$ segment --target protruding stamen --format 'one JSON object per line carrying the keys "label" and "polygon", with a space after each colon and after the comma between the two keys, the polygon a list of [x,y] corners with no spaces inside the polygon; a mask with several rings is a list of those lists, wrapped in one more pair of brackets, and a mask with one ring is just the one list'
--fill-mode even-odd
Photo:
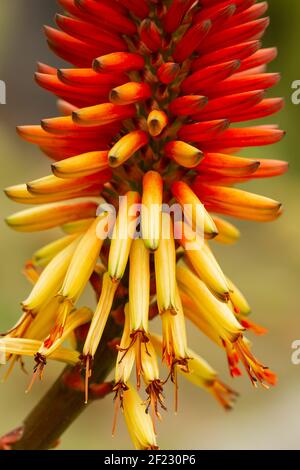
{"label": "protruding stamen", "polygon": [[124,392],[128,390],[128,386],[125,383],[121,382],[117,382],[113,389],[115,393],[114,402],[114,415],[112,429],[112,436],[114,436],[116,432],[117,425],[119,412],[120,408],[123,409],[123,400]]}
{"label": "protruding stamen", "polygon": [[155,419],[157,418],[161,421],[161,416],[158,408],[158,404],[165,412],[167,409],[164,403],[163,388],[163,383],[159,379],[153,381],[149,383],[145,390],[148,395],[146,402],[147,407],[146,410],[147,413],[151,412],[155,435],[156,433]]}
{"label": "protruding stamen", "polygon": [[34,367],[34,372],[30,383],[27,389],[26,388],[26,393],[29,393],[31,390],[34,384],[37,377],[39,377],[40,380],[42,380],[43,376],[44,367],[45,367],[47,363],[46,360],[41,354],[37,353],[36,354],[34,358],[34,359],[36,363]]}
{"label": "protruding stamen", "polygon": [[129,385],[127,390],[123,393],[123,407],[125,419],[130,435],[137,450],[157,449],[156,437],[150,416],[146,412],[146,407],[143,403],[141,398],[133,387]]}

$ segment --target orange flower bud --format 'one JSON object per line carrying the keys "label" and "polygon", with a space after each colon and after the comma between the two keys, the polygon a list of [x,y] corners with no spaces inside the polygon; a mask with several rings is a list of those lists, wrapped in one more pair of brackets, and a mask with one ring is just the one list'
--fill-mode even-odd
{"label": "orange flower bud", "polygon": [[184,95],[186,96],[179,97],[172,101],[169,106],[170,111],[175,115],[182,116],[186,116],[195,114],[198,112],[207,104],[208,100],[205,96],[197,95]]}
{"label": "orange flower bud", "polygon": [[124,52],[115,52],[100,57],[95,60],[93,66],[95,70],[108,73],[119,73],[142,69],[145,64],[143,57],[137,54]]}
{"label": "orange flower bud", "polygon": [[73,120],[77,123],[83,126],[105,125],[108,124],[125,119],[133,117],[135,115],[136,111],[134,106],[122,106],[116,105],[112,103],[105,103],[103,104],[97,105],[85,108],[83,108],[78,111],[73,112]]}
{"label": "orange flower bud", "polygon": [[194,168],[199,165],[203,157],[203,153],[197,148],[183,141],[169,141],[164,148],[164,152],[167,157],[173,159],[177,163],[182,166],[186,168]]}
{"label": "orange flower bud", "polygon": [[150,86],[146,83],[132,82],[128,82],[116,88],[113,88],[110,93],[110,101],[115,104],[120,105],[126,105],[138,102],[139,101],[147,100],[151,95],[151,90]]}
{"label": "orange flower bud", "polygon": [[173,55],[174,59],[178,62],[182,62],[190,56],[201,43],[209,31],[212,24],[210,20],[206,20],[201,23],[198,23],[190,27],[184,35],[176,45]]}
{"label": "orange flower bud", "polygon": [[130,158],[135,153],[142,147],[148,143],[148,137],[147,133],[143,131],[137,130],[127,134],[123,137],[113,146],[108,155],[109,163],[111,167],[118,167]]}
{"label": "orange flower bud", "polygon": [[158,172],[150,171],[144,175],[143,182],[143,191],[142,204],[141,221],[142,235],[145,245],[149,250],[154,251],[158,248],[159,242],[161,235],[161,218],[163,191],[163,181]]}

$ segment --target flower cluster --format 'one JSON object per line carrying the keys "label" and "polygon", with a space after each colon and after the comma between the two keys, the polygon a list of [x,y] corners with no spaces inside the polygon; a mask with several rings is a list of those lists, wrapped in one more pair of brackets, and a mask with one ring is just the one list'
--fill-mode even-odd
{"label": "flower cluster", "polygon": [[[276,48],[262,48],[260,40],[270,21],[264,17],[268,4],[251,0],[58,0],[65,12],[56,16],[57,29],[44,27],[49,47],[62,59],[72,64],[71,68],[56,68],[39,63],[35,77],[38,84],[58,97],[59,117],[43,119],[40,125],[21,126],[17,130],[23,139],[38,146],[52,161],[52,173],[40,179],[5,189],[7,196],[17,202],[34,206],[6,218],[8,225],[19,232],[31,232],[60,227],[65,236],[36,251],[24,271],[34,285],[28,297],[22,302],[23,316],[0,343],[12,365],[24,355],[35,356],[35,376],[42,375],[47,359],[62,360],[70,364],[82,363],[87,398],[94,357],[110,314],[125,324],[117,351],[114,388],[116,411],[122,407],[132,440],[138,449],[156,448],[155,418],[165,408],[163,390],[164,382],[158,366],[158,356],[166,364],[177,394],[177,373],[209,392],[226,408],[231,407],[237,393],[222,383],[210,365],[188,348],[185,323],[187,318],[226,353],[231,376],[240,376],[239,362],[243,365],[253,384],[274,385],[276,376],[255,358],[244,331],[251,330],[261,335],[265,330],[248,319],[250,308],[243,295],[221,269],[211,250],[213,242],[232,244],[239,238],[239,230],[222,215],[261,222],[275,220],[282,212],[281,203],[234,187],[238,183],[280,175],[287,170],[286,162],[237,156],[240,149],[277,143],[285,134],[275,125],[238,125],[271,115],[282,108],[282,99],[265,97],[266,91],[279,81],[279,73],[266,73],[266,65],[276,57]],[[90,281],[100,296],[96,310],[78,306],[81,295]],[[82,351],[64,346],[65,339],[74,340],[74,330],[89,323]],[[178,221],[162,207],[176,203],[182,207],[184,218]],[[150,332],[149,321],[158,314],[161,320],[161,336]],[[108,236],[109,213],[107,203],[118,211],[112,234]],[[139,203],[142,209],[140,215],[131,209]],[[143,387],[146,393],[144,400],[136,391]],[[136,371],[136,388],[131,381],[134,367]],[[139,224],[141,237],[135,236]]]}

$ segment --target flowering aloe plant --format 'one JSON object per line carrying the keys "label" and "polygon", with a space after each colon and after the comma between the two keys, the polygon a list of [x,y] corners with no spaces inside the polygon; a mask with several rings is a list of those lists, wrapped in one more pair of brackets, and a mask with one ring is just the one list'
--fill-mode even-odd
{"label": "flowering aloe plant", "polygon": [[[20,126],[17,131],[24,140],[38,146],[51,160],[51,174],[40,179],[7,188],[6,195],[14,201],[34,206],[6,218],[10,227],[23,233],[61,227],[64,236],[38,250],[24,268],[33,288],[22,304],[23,313],[17,323],[0,341],[0,348],[10,365],[8,373],[16,362],[22,363],[22,356],[33,356],[35,363],[32,385],[36,377],[42,378],[48,360],[57,360],[69,364],[62,376],[26,420],[22,428],[2,439],[2,447],[48,449],[84,408],[83,403],[114,391],[115,411],[114,430],[118,411],[122,409],[132,441],[137,449],[157,449],[156,420],[166,408],[163,389],[166,377],[174,383],[176,408],[178,391],[177,373],[211,393],[225,409],[231,408],[237,393],[222,382],[212,367],[188,347],[185,324],[188,319],[226,353],[231,376],[240,376],[242,365],[253,384],[274,385],[277,377],[255,357],[246,335],[249,329],[260,335],[266,331],[249,319],[250,307],[241,292],[223,272],[212,252],[213,243],[232,244],[239,238],[239,230],[223,216],[262,222],[272,221],[282,213],[281,203],[240,189],[236,185],[248,181],[280,175],[287,170],[286,162],[237,156],[240,149],[277,143],[285,134],[275,125],[251,125],[251,121],[271,115],[282,108],[282,98],[265,98],[265,92],[279,81],[279,73],[266,73],[266,65],[276,57],[276,48],[262,48],[261,39],[269,23],[266,17],[267,3],[246,0],[58,0],[65,13],[56,15],[57,28],[44,27],[49,46],[59,57],[72,64],[70,68],[56,68],[39,63],[35,77],[38,84],[58,97],[59,117],[43,119],[40,125]],[[80,306],[80,297],[89,282],[97,295],[98,306]],[[161,336],[152,331],[150,320],[159,314],[161,321]],[[107,384],[105,378],[115,362],[115,381]],[[158,365],[160,357],[170,371],[162,374]]]}

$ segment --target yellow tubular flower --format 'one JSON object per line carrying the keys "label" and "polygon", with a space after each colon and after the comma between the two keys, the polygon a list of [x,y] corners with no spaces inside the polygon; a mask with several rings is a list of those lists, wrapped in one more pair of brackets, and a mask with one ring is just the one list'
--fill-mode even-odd
{"label": "yellow tubular flower", "polygon": [[27,299],[21,303],[25,311],[36,311],[49,301],[55,296],[62,285],[65,276],[74,253],[80,240],[78,238],[54,257],[46,267],[42,273]]}
{"label": "yellow tubular flower", "polygon": [[77,301],[85,287],[93,271],[103,243],[105,234],[99,234],[97,231],[97,227],[105,223],[108,218],[107,212],[102,214],[96,218],[82,238],[74,254],[65,277],[63,285],[59,293],[62,297],[67,299],[74,303]]}
{"label": "yellow tubular flower", "polygon": [[119,349],[116,366],[115,379],[116,384],[114,388],[116,395],[116,412],[114,426],[115,427],[118,409],[123,399],[124,393],[128,386],[128,382],[135,362],[136,360],[138,383],[138,388],[140,385],[139,375],[142,374],[146,387],[146,393],[148,394],[147,403],[147,411],[151,408],[153,418],[160,417],[158,410],[158,403],[165,409],[163,402],[163,390],[162,383],[159,378],[159,371],[156,354],[155,350],[149,338],[145,341],[139,343],[135,341],[130,334],[130,329],[129,304],[125,305],[125,321],[123,333]]}
{"label": "yellow tubular flower", "polygon": [[7,224],[12,228],[18,231],[27,232],[39,231],[53,228],[78,219],[79,218],[87,218],[92,217],[95,215],[97,207],[97,203],[92,201],[87,201],[83,202],[79,201],[80,202],[68,203],[55,203],[32,208],[14,214],[6,219]]}
{"label": "yellow tubular flower", "polygon": [[146,412],[146,407],[135,389],[130,385],[129,385],[123,396],[123,408],[125,420],[131,438],[134,445],[137,450],[141,450],[158,449],[153,425],[150,416]]}
{"label": "yellow tubular flower", "polygon": [[188,358],[187,351],[187,346],[185,326],[183,313],[179,312],[175,315],[169,311],[165,311],[161,317],[162,321],[163,343],[163,357],[168,366],[171,367],[178,361],[178,363],[184,362]]}
{"label": "yellow tubular flower", "polygon": [[47,357],[55,351],[63,344],[65,340],[71,336],[75,329],[84,324],[88,323],[92,319],[93,313],[88,307],[83,307],[70,314],[66,321],[66,323],[62,334],[58,340],[48,348],[46,347],[44,342],[38,352],[45,357]]}
{"label": "yellow tubular flower", "polygon": [[69,235],[54,241],[54,242],[50,243],[36,251],[33,255],[32,261],[34,265],[40,267],[44,267],[61,251],[66,247],[72,243],[78,236],[77,234],[72,234],[74,235]]}
{"label": "yellow tubular flower", "polygon": [[216,297],[225,302],[229,300],[229,292],[230,290],[225,277],[220,267],[215,258],[212,254],[209,248],[199,236],[186,224],[179,221],[175,223],[175,234],[180,234],[180,244],[184,247],[186,256],[194,269],[198,275]]}
{"label": "yellow tubular flower", "polygon": [[84,189],[90,186],[90,184],[97,183],[98,174],[91,181],[86,177],[70,179],[65,179],[59,178],[52,174],[27,183],[27,187],[30,193],[37,196],[41,196],[49,194],[56,194],[61,192],[70,191],[74,191],[77,189]]}
{"label": "yellow tubular flower", "polygon": [[52,166],[52,170],[54,174],[58,177],[63,178],[73,178],[86,176],[103,170],[109,167],[108,160],[108,151],[93,151],[95,152],[90,152],[55,162]]}
{"label": "yellow tubular flower", "polygon": [[151,337],[147,343],[143,343],[141,351],[142,374],[145,384],[149,385],[153,382],[159,380],[159,371],[157,359],[155,350],[151,340]]}
{"label": "yellow tubular flower", "polygon": [[[188,349],[189,363],[189,370],[187,371],[181,368],[178,369],[182,376],[197,386],[211,393],[225,409],[231,409],[238,394],[233,390],[219,380],[217,373],[206,361],[190,349]],[[162,338],[157,335],[151,335],[151,339],[156,350],[161,350]]]}
{"label": "yellow tubular flower", "polygon": [[[217,331],[216,331],[211,323],[208,323],[202,315],[201,311],[197,306],[186,293],[179,289],[185,316],[206,336],[212,341],[216,344],[223,349],[224,348],[224,344],[222,340]],[[245,337],[243,337],[244,342],[246,343],[249,348],[251,348],[251,344],[249,340]]]}
{"label": "yellow tubular flower", "polygon": [[223,344],[221,339],[218,333],[211,324],[206,321],[201,314],[201,311],[198,310],[197,306],[186,293],[179,288],[180,295],[182,302],[184,313],[187,318],[200,330],[205,334],[208,338],[219,346],[223,348]]}
{"label": "yellow tubular flower", "polygon": [[130,347],[132,342],[130,335],[130,325],[129,308],[129,304],[126,304],[124,311],[125,315],[125,320],[123,332],[118,353],[117,358],[115,372],[115,382],[116,384],[114,390],[116,392],[121,388],[128,383],[134,365],[135,357],[135,352],[134,348]]}
{"label": "yellow tubular flower", "polygon": [[175,388],[175,413],[178,409],[178,393],[177,370],[182,369],[188,372],[189,368],[189,360],[187,342],[185,320],[181,302],[179,295],[178,288],[176,291],[176,302],[179,308],[176,314],[175,314],[170,311],[166,311],[161,315],[162,325],[162,335],[163,339],[162,344],[162,350],[161,354],[163,360],[170,369],[170,376]]}
{"label": "yellow tubular flower", "polygon": [[160,110],[154,110],[149,113],[147,120],[147,124],[149,132],[151,136],[155,137],[159,136],[168,124],[168,118],[165,112]]}
{"label": "yellow tubular flower", "polygon": [[85,383],[85,403],[88,403],[88,382],[91,375],[91,369],[92,365],[91,363],[101,340],[102,336],[109,314],[110,314],[115,294],[118,287],[118,282],[114,282],[109,275],[109,273],[105,273],[103,277],[102,289],[99,301],[90,326],[83,350],[83,354],[85,359],[86,376]]}
{"label": "yellow tubular flower", "polygon": [[159,404],[163,410],[167,410],[164,404],[163,387],[163,383],[159,377],[159,371],[156,353],[155,348],[150,337],[148,342],[141,345],[141,359],[142,373],[143,379],[146,385],[146,392],[148,396],[147,401],[147,410],[151,411],[154,427],[155,429],[155,417],[161,419],[160,413],[158,409]]}
{"label": "yellow tubular flower", "polygon": [[143,240],[139,239],[135,239],[132,244],[130,254],[129,286],[129,303],[130,327],[132,332],[139,331],[148,332],[148,320],[150,296],[150,265],[149,252],[145,246]]}
{"label": "yellow tubular flower", "polygon": [[49,359],[55,360],[57,361],[66,363],[70,365],[75,366],[79,363],[80,357],[80,352],[76,351],[62,347],[54,351],[53,351],[52,355],[49,356]]}
{"label": "yellow tubular flower", "polygon": [[198,355],[189,349],[188,352],[190,361],[189,362],[189,372],[187,373],[183,370],[179,369],[179,370],[185,378],[194,384],[206,390],[213,395],[222,406],[226,409],[231,409],[238,394],[229,387],[220,381],[216,373],[207,362]]}
{"label": "yellow tubular flower", "polygon": [[141,214],[142,234],[145,245],[149,250],[153,251],[157,250],[161,234],[161,216],[163,193],[163,181],[158,172],[150,171],[144,175],[143,182],[142,210]]}
{"label": "yellow tubular flower", "polygon": [[166,213],[162,213],[162,224],[161,237],[158,248],[155,252],[154,256],[155,264],[156,289],[157,293],[157,302],[160,313],[167,311],[175,313],[179,310],[176,304],[176,258],[175,245],[173,233],[173,224],[170,215]]}
{"label": "yellow tubular flower", "polygon": [[186,168],[194,168],[198,166],[201,161],[203,157],[203,153],[197,148],[183,141],[170,141],[165,145],[164,150],[165,156],[173,160],[177,163],[182,166]]}
{"label": "yellow tubular flower", "polygon": [[[49,307],[53,302],[53,298],[47,305],[47,306],[34,312],[30,311],[25,311],[21,316],[15,325],[3,336],[13,338],[17,338],[26,337],[27,332],[31,329],[32,324],[36,322],[38,315],[41,311],[48,311],[48,307],[51,312],[53,311]],[[40,273],[36,269],[31,261],[26,263],[23,273],[32,285],[35,285],[40,277]],[[49,333],[49,325],[51,325],[51,321],[55,318],[57,308],[53,314],[54,315],[50,315],[51,319],[50,324],[47,317],[47,326],[48,328],[45,334]],[[43,337],[39,338],[39,337],[32,336],[33,339],[42,339]],[[30,336],[27,337],[30,338]]]}
{"label": "yellow tubular flower", "polygon": [[214,241],[225,244],[232,244],[236,242],[240,237],[240,233],[239,231],[234,225],[227,221],[219,217],[215,216],[213,216],[213,220],[217,228],[218,232],[218,233],[214,239]]}
{"label": "yellow tubular flower", "polygon": [[60,304],[60,300],[58,297],[54,297],[46,306],[41,308],[36,316],[26,331],[23,337],[36,339],[41,341],[45,339],[49,333],[55,322],[59,308]]}
{"label": "yellow tubular flower", "polygon": [[248,341],[243,336],[243,326],[239,323],[231,309],[225,304],[217,300],[210,292],[203,282],[194,274],[189,269],[185,264],[183,260],[180,260],[177,269],[177,277],[180,288],[191,298],[204,320],[212,326],[219,335],[227,354],[230,371],[232,376],[240,375],[241,373],[237,366],[238,361],[241,360],[252,383],[256,387],[258,380],[264,387],[268,388],[268,384],[273,386],[276,382],[276,377],[274,373],[260,363],[253,355],[250,350]]}
{"label": "yellow tubular flower", "polygon": [[[0,340],[0,352],[3,353],[22,356],[29,356],[33,357],[38,354],[39,349],[42,345],[41,341],[23,338],[4,338]],[[79,362],[79,358],[80,354],[79,352],[60,347],[49,356],[49,359],[58,360],[56,361],[64,362],[73,366]]]}
{"label": "yellow tubular flower", "polygon": [[225,304],[219,301],[214,297],[206,286],[186,265],[183,260],[180,260],[177,266],[177,279],[179,286],[192,300],[195,304],[205,320],[214,327],[222,339],[231,342],[236,341],[240,336],[244,330],[237,320],[229,307]]}
{"label": "yellow tubular flower", "polygon": [[[58,309],[57,316],[54,327],[50,330],[50,334],[45,338],[43,349],[43,356],[49,349],[53,350],[57,348],[63,335],[66,321],[76,302],[82,293],[94,269],[106,234],[105,229],[107,222],[107,215],[105,212],[98,217],[94,221],[80,241],[71,259],[61,288],[57,294],[61,298],[61,303]],[[104,233],[99,233],[98,226],[104,230]]]}
{"label": "yellow tubular flower", "polygon": [[121,138],[112,148],[109,152],[108,157],[109,161],[109,165],[114,168],[120,166],[138,151],[139,149],[147,144],[149,139],[147,133],[143,131],[137,130],[139,131],[133,131]]}
{"label": "yellow tubular flower", "polygon": [[[12,200],[18,203],[25,204],[33,204],[35,205],[52,203],[68,199],[75,199],[83,196],[99,196],[99,189],[93,185],[86,187],[84,191],[80,188],[76,188],[52,193],[36,194],[30,193],[26,184],[20,184],[5,189],[5,194]],[[44,223],[39,229],[29,225],[23,224],[22,218],[25,215],[24,223],[28,219],[27,221],[30,222],[29,217],[31,214],[31,210],[25,214],[22,212],[8,218],[7,221],[8,225],[17,230],[22,231],[45,230],[45,224],[51,222],[51,218],[46,219],[47,213],[37,211],[44,219]],[[32,222],[34,222],[33,218]]]}
{"label": "yellow tubular flower", "polygon": [[121,200],[118,214],[114,228],[111,243],[108,262],[108,271],[111,277],[114,281],[118,281],[123,277],[128,260],[130,250],[136,228],[137,227],[138,219],[136,207],[140,202],[140,195],[136,192],[130,191]]}
{"label": "yellow tubular flower", "polygon": [[176,314],[170,310],[166,311],[161,315],[163,338],[163,347],[162,356],[167,365],[172,368],[176,364],[181,365],[187,369],[187,361],[188,357],[187,352],[187,341],[185,321],[182,304],[179,294],[178,288],[176,286],[176,304],[178,308]]}
{"label": "yellow tubular flower", "polygon": [[94,356],[102,336],[109,314],[111,310],[114,297],[116,291],[118,286],[118,283],[111,280],[109,273],[105,273],[103,277],[103,282],[101,294],[96,310],[93,317],[91,325],[83,350],[84,355],[92,357]]}
{"label": "yellow tubular flower", "polygon": [[139,389],[140,385],[140,377],[143,365],[142,364],[142,352],[143,344],[148,343],[148,325],[150,294],[150,264],[149,253],[142,240],[138,239],[133,241],[130,254],[129,285],[129,311],[132,345],[136,352],[136,364],[137,386]]}
{"label": "yellow tubular flower", "polygon": [[[61,195],[55,194],[34,195],[28,191],[27,184],[19,184],[6,188],[4,191],[7,197],[12,200],[18,203],[23,204],[44,204],[58,201],[66,198],[66,194]],[[6,221],[10,227],[13,222],[14,224],[14,219],[8,218]],[[19,212],[18,216],[21,214]]]}
{"label": "yellow tubular flower", "polygon": [[211,216],[206,210],[204,206],[199,199],[186,183],[181,181],[177,182],[172,185],[172,192],[177,201],[182,207],[184,214],[185,221],[202,237],[204,233],[205,238],[213,238],[217,235],[218,231],[216,226]]}

